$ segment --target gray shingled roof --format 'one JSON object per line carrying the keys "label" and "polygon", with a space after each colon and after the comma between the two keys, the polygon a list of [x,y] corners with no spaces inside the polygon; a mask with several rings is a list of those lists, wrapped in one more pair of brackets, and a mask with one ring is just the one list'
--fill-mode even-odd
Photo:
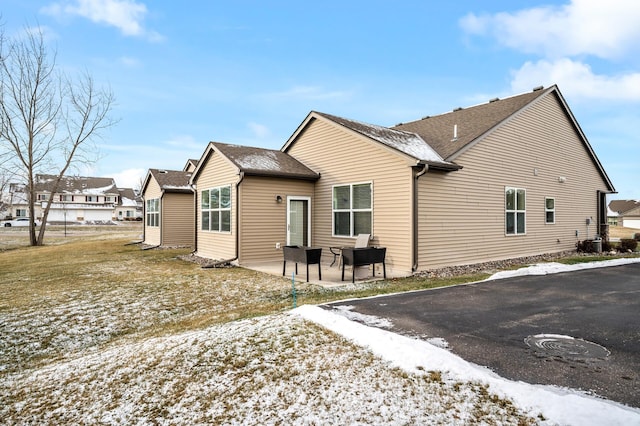
{"label": "gray shingled roof", "polygon": [[[101,177],[65,176],[61,180],[57,193],[76,193],[96,194],[117,193],[117,188],[113,178]],[[58,176],[45,174],[37,174],[34,187],[36,191],[43,191],[52,192],[55,181]]]}
{"label": "gray shingled roof", "polygon": [[[536,99],[555,87],[545,90],[538,90],[502,99],[497,99],[484,104],[465,108],[460,108],[444,114],[424,118],[416,121],[405,123],[392,127],[392,129],[413,132],[421,136],[437,152],[446,160],[459,151],[468,144],[472,142]],[[454,139],[454,128],[457,124],[457,138]]]}
{"label": "gray shingled roof", "polygon": [[315,113],[347,128],[394,149],[417,159],[433,165],[439,165],[444,168],[449,169],[460,168],[454,164],[447,162],[419,135],[415,133],[371,124],[319,112]]}
{"label": "gray shingled roof", "polygon": [[623,214],[632,210],[636,208],[640,207],[640,200],[612,200],[609,204],[609,209],[620,214]]}
{"label": "gray shingled roof", "polygon": [[155,169],[149,169],[149,171],[162,190],[166,192],[192,192],[192,188],[188,183],[193,173],[189,172],[171,170]]}
{"label": "gray shingled roof", "polygon": [[227,158],[241,171],[246,175],[265,176],[283,177],[310,180],[317,180],[319,175],[288,154],[281,151],[261,148],[227,144],[215,142],[210,143],[223,155]]}

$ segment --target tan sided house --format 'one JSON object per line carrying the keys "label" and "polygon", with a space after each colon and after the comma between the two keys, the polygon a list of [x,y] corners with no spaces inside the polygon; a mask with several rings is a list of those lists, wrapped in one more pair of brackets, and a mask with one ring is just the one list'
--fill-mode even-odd
{"label": "tan sided house", "polygon": [[311,201],[314,196],[314,184],[320,176],[291,156],[281,151],[211,142],[204,152],[192,177],[192,182],[196,188],[197,224],[196,251],[199,256],[218,260],[248,262],[280,260],[283,253],[275,248],[285,244],[308,245],[312,242],[311,225],[312,211]]}
{"label": "tan sided house", "polygon": [[144,201],[144,235],[143,242],[148,245],[159,246],[194,246],[195,231],[194,194],[190,185],[190,181],[195,164],[189,159],[183,171],[153,169],[149,169],[141,189]]}
{"label": "tan sided house", "polygon": [[257,260],[282,260],[282,252],[275,247],[290,244],[322,247],[326,262],[331,261],[328,247],[353,245],[358,234],[372,234],[372,245],[387,247],[386,269],[395,275],[407,275],[421,270],[572,250],[577,241],[606,233],[607,210],[606,195],[616,191],[556,85],[448,113],[390,127],[379,126],[311,111],[279,152],[212,143],[206,149],[192,178],[196,192],[197,225],[196,254],[213,259],[235,259],[240,264]]}
{"label": "tan sided house", "polygon": [[640,229],[640,200],[614,200],[609,203],[610,216],[616,217],[615,223],[620,226],[631,228]]}

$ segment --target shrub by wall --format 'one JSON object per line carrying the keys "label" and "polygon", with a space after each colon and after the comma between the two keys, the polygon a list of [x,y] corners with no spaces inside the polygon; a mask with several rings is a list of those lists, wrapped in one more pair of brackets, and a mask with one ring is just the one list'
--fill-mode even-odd
{"label": "shrub by wall", "polygon": [[621,251],[629,251],[627,250],[635,251],[638,245],[638,241],[635,239],[621,239],[619,248],[620,247]]}

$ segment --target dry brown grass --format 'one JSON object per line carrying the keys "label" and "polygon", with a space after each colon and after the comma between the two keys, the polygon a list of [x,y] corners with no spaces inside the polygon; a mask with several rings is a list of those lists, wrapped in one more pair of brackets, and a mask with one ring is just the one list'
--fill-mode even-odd
{"label": "dry brown grass", "polygon": [[[65,237],[52,234],[46,247],[18,247],[0,252],[0,411],[15,421],[28,413],[36,423],[73,423],[91,418],[98,424],[113,416],[117,423],[134,423],[141,419],[164,419],[170,423],[180,416],[196,423],[237,421],[244,412],[263,417],[265,423],[287,422],[281,415],[291,403],[331,417],[318,420],[347,419],[357,423],[361,417],[347,417],[354,414],[386,423],[388,413],[376,413],[385,398],[396,398],[388,404],[394,407],[410,406],[407,423],[428,421],[431,411],[449,423],[453,419],[491,423],[532,421],[513,408],[509,402],[488,394],[477,384],[448,384],[430,374],[424,378],[389,368],[367,352],[318,327],[280,315],[265,317],[260,316],[288,310],[292,305],[290,280],[240,268],[208,269],[177,259],[189,249],[140,250],[139,246],[127,244],[139,235],[135,226],[123,234],[83,230]],[[373,283],[371,288],[325,289],[300,282],[297,287],[299,304],[467,281],[473,278],[459,277],[453,280],[397,280]],[[369,387],[378,401],[357,393]],[[347,395],[354,403],[341,407]],[[248,322],[231,322],[241,318],[249,318]],[[300,402],[301,393],[309,399]]]}
{"label": "dry brown grass", "polygon": [[[177,256],[188,253],[188,249],[142,250],[136,245],[127,245],[128,240],[113,240],[94,236],[61,245],[19,248],[0,253],[0,313],[5,318],[0,325],[0,339],[10,344],[0,347],[2,362],[0,371],[29,367],[31,363],[67,355],[73,350],[83,350],[111,342],[132,334],[157,335],[204,327],[216,323],[281,311],[291,306],[289,291],[290,283],[284,279],[240,268],[202,269],[196,264],[178,260]],[[4,322],[18,322],[21,329],[29,330],[30,336],[3,334]],[[93,324],[85,324],[86,318],[92,318]]]}
{"label": "dry brown grass", "polygon": [[640,233],[640,229],[620,227],[621,226],[609,226],[609,237],[619,239],[629,239],[634,238],[635,233]]}

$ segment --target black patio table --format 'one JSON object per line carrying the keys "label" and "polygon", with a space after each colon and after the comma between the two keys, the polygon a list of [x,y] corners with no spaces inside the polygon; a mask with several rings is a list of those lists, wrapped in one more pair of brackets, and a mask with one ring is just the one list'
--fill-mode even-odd
{"label": "black patio table", "polygon": [[343,263],[342,261],[342,281],[344,281],[344,277],[345,265],[353,265],[352,274],[352,283],[355,283],[355,272],[354,268],[358,266],[374,265],[373,271],[373,275],[375,278],[375,263],[382,263],[383,267],[383,275],[386,280],[386,267],[385,263],[386,247],[368,247],[360,248],[344,247],[342,250]]}
{"label": "black patio table", "polygon": [[287,261],[295,262],[295,273],[298,274],[298,263],[302,263],[306,264],[306,271],[307,283],[309,279],[309,264],[318,264],[319,280],[321,280],[321,267],[320,262],[321,260],[322,248],[302,246],[283,246],[283,253],[284,258],[283,265],[283,277],[286,272],[286,265]]}

